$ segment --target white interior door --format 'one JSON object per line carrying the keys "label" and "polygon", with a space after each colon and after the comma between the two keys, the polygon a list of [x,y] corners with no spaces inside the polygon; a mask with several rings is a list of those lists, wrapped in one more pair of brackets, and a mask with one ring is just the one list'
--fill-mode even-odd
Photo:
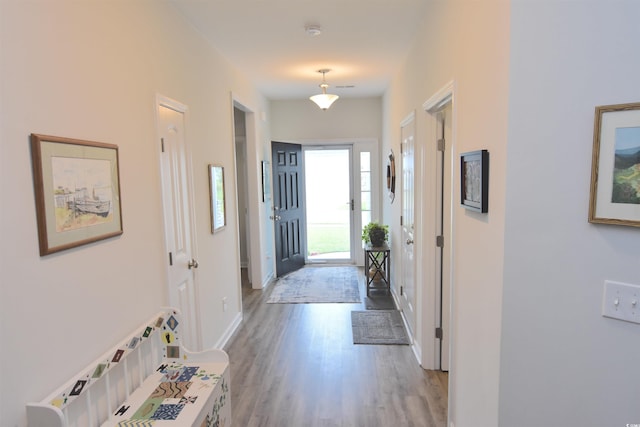
{"label": "white interior door", "polygon": [[401,195],[402,211],[401,256],[402,271],[401,306],[410,329],[415,333],[416,313],[415,259],[414,254],[414,211],[415,207],[414,198],[414,182],[415,118],[413,113],[401,124],[401,165],[402,187]]}
{"label": "white interior door", "polygon": [[192,212],[193,200],[191,188],[191,169],[185,137],[185,124],[184,117],[186,107],[172,101],[158,100],[158,131],[160,136],[162,185],[165,231],[165,239],[167,251],[169,304],[177,308],[181,311],[184,324],[183,331],[186,347],[199,351],[201,347],[200,335],[199,314],[197,306],[198,292],[195,272],[198,266],[195,255]]}

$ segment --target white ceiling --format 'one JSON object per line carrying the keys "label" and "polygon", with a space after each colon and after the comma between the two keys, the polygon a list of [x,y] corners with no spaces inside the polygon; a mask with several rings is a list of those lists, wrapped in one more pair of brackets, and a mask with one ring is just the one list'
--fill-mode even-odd
{"label": "white ceiling", "polygon": [[[323,77],[316,70],[327,68],[333,70],[325,76],[329,86],[328,93],[334,93],[343,97],[365,97],[382,95],[393,75],[405,59],[426,9],[427,0],[328,0],[322,1],[300,0],[170,0],[174,5],[221,54],[237,67],[270,99],[301,99],[320,92],[319,85]],[[323,33],[314,37],[305,32],[306,25],[319,25]],[[338,87],[354,85],[350,88]]]}

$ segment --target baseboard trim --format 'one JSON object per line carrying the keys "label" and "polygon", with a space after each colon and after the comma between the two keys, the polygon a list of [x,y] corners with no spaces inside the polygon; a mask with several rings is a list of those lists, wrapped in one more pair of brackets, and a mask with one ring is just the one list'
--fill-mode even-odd
{"label": "baseboard trim", "polygon": [[[411,348],[415,358],[419,365],[422,366],[422,362],[421,347],[416,341],[411,330],[408,325],[408,323],[403,310],[400,311],[405,328],[410,338],[411,344]],[[394,300],[396,307],[401,307],[399,300],[396,293],[395,294],[394,289],[392,289],[391,294]]]}
{"label": "baseboard trim", "polygon": [[259,289],[265,289],[277,280],[275,278],[273,274],[274,273],[270,273],[266,278],[263,278],[263,280],[262,287]]}
{"label": "baseboard trim", "polygon": [[242,322],[243,318],[242,312],[238,312],[233,321],[226,330],[225,332],[215,345],[215,347],[221,349],[225,347],[230,339],[236,331]]}

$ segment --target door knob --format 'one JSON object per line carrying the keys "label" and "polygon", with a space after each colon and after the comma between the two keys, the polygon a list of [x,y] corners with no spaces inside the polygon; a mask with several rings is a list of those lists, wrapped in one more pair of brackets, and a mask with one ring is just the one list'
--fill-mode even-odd
{"label": "door knob", "polygon": [[274,220],[280,220],[281,218],[281,216],[277,215],[276,215],[269,216],[269,219]]}
{"label": "door knob", "polygon": [[195,259],[190,259],[188,263],[188,268],[190,269],[194,268],[198,268],[199,264],[198,263]]}
{"label": "door knob", "polygon": [[414,243],[413,239],[407,239],[406,242],[407,245],[410,245]]}

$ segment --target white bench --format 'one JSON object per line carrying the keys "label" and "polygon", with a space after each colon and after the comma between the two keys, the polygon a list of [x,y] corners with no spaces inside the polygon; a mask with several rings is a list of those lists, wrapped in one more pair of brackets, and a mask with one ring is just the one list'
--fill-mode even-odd
{"label": "white bench", "polygon": [[29,427],[123,427],[134,426],[227,427],[231,425],[231,415],[229,361],[227,354],[223,350],[214,349],[198,352],[187,351],[181,344],[180,331],[183,325],[178,311],[170,308],[161,311],[137,329],[128,337],[40,402],[27,404],[27,418]]}

